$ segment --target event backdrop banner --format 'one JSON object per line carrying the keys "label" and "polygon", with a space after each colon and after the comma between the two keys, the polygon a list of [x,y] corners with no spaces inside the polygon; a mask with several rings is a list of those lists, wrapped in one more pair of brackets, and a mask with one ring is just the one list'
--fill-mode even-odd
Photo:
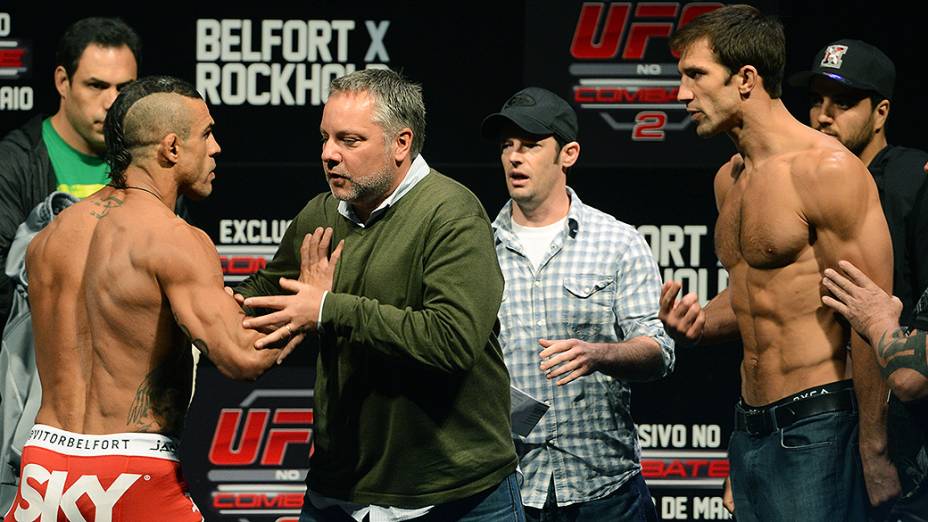
{"label": "event backdrop banner", "polygon": [[[548,88],[568,100],[579,114],[581,156],[567,180],[583,201],[636,227],[648,241],[664,280],[680,280],[705,303],[727,286],[727,276],[714,254],[715,201],[712,188],[715,171],[737,151],[725,136],[700,139],[677,96],[679,77],[669,35],[699,14],[722,6],[720,2],[550,1],[479,2],[319,2],[234,5],[210,0],[182,6],[105,1],[49,7],[40,2],[0,1],[0,135],[39,115],[49,116],[59,108],[54,84],[55,43],[66,27],[84,15],[122,16],[144,39],[140,74],[171,74],[192,82],[208,102],[221,148],[212,197],[191,204],[189,220],[215,241],[227,283],[233,285],[267,264],[291,220],[314,195],[327,190],[319,160],[319,124],[331,81],[340,75],[369,67],[389,67],[422,84],[428,115],[424,156],[431,166],[468,186],[481,200],[492,219],[507,199],[497,144],[480,139],[481,119],[498,110],[509,96],[529,84]],[[302,502],[312,445],[315,346],[309,341],[256,383],[229,382],[204,357],[183,438],[184,471],[196,502],[209,522],[295,522]],[[638,425],[644,475],[663,520],[727,519],[720,497],[735,403],[739,395],[740,345],[731,345],[677,349],[674,374],[655,382],[633,384],[633,415]],[[904,60],[919,37],[919,17],[901,10],[876,10],[867,2],[796,3],[770,0],[752,3],[784,20],[787,38],[787,74],[804,69],[824,43],[843,37],[862,38],[883,48],[897,63],[898,84],[919,87],[895,90],[890,128],[893,143],[925,148],[921,124],[924,66],[917,60]],[[797,119],[807,120],[807,95],[802,88],[785,87],[784,100]]]}

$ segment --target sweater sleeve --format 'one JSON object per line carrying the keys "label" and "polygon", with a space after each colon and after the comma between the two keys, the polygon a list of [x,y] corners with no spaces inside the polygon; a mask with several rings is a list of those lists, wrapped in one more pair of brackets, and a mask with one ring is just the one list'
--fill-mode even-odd
{"label": "sweater sleeve", "polygon": [[303,210],[296,217],[284,233],[279,246],[274,256],[265,268],[253,274],[236,286],[234,291],[247,297],[277,295],[286,294],[279,285],[279,280],[282,276],[293,280],[298,278],[300,265],[299,250],[303,235],[301,225],[304,221],[307,210]]}
{"label": "sweater sleeve", "polygon": [[497,260],[489,223],[485,216],[473,215],[458,218],[438,226],[430,233],[421,263],[423,272],[423,309],[402,308],[382,303],[375,299],[339,293],[328,293],[323,311],[323,327],[353,344],[360,344],[388,355],[413,360],[442,372],[451,373],[469,370],[486,347],[495,324],[502,294],[503,280]]}

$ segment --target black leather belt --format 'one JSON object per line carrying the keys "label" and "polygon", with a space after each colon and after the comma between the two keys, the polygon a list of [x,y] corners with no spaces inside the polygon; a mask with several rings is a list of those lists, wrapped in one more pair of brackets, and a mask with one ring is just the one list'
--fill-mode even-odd
{"label": "black leather belt", "polygon": [[787,427],[804,418],[823,413],[839,411],[856,411],[856,401],[853,390],[843,390],[838,392],[818,395],[808,398],[762,408],[754,408],[746,407],[740,403],[735,407],[735,430],[746,432],[752,435],[759,436],[767,435],[779,429]]}

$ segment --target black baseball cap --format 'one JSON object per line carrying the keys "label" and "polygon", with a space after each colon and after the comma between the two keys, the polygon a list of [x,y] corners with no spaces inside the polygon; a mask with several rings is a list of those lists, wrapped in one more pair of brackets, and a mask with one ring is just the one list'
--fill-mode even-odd
{"label": "black baseball cap", "polygon": [[850,39],[842,39],[828,45],[818,52],[810,70],[797,73],[789,77],[789,83],[794,86],[808,86],[813,76],[824,76],[854,89],[874,92],[888,99],[892,98],[895,79],[895,66],[888,56],[879,49],[863,41]]}
{"label": "black baseball cap", "polygon": [[575,112],[568,102],[550,91],[539,87],[528,87],[518,92],[507,100],[500,111],[486,117],[482,122],[481,135],[488,140],[498,140],[502,125],[510,121],[524,131],[532,135],[545,136],[552,135],[563,144],[578,140],[578,120]]}

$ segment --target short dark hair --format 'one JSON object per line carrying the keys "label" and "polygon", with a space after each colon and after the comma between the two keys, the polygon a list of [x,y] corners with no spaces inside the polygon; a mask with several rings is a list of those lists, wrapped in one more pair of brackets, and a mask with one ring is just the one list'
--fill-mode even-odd
{"label": "short dark hair", "polygon": [[108,47],[116,47],[127,46],[133,54],[137,65],[140,65],[141,40],[137,33],[120,18],[89,17],[79,20],[67,28],[58,43],[56,54],[56,66],[62,66],[66,71],[68,78],[72,77],[78,66],[80,58],[87,47],[92,44]]}
{"label": "short dark hair", "polygon": [[771,98],[775,99],[781,96],[786,57],[784,28],[777,18],[765,15],[755,8],[747,5],[730,5],[704,14],[697,17],[677,31],[670,39],[670,47],[677,52],[682,52],[697,41],[706,38],[718,61],[733,74],[746,64],[755,67],[762,79],[764,88]]}
{"label": "short dark hair", "polygon": [[[104,135],[106,146],[105,158],[110,167],[109,176],[114,187],[125,188],[125,171],[132,161],[132,149],[152,144],[137,132],[127,132],[126,117],[130,109],[139,101],[150,95],[160,93],[173,93],[189,98],[202,100],[201,96],[191,84],[183,80],[168,76],[149,76],[130,83],[122,89],[107,113],[104,124]],[[165,111],[163,118],[170,118],[173,116]],[[139,125],[130,125],[134,128]]]}
{"label": "short dark hair", "polygon": [[867,94],[870,99],[871,103],[871,109],[875,109],[879,103],[880,103],[884,100],[888,100],[888,98],[882,94],[872,91]]}

